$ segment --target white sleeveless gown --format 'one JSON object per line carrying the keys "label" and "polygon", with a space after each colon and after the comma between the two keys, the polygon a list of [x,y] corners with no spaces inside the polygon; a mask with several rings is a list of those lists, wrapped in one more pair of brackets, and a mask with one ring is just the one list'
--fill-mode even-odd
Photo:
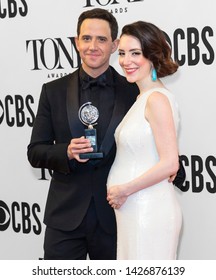
{"label": "white sleeveless gown", "polygon": [[[159,183],[129,196],[127,200],[120,209],[116,209],[115,212],[117,223],[117,259],[126,260],[131,260],[176,259],[176,254],[182,221],[181,210],[175,194],[175,187],[167,179]],[[115,138],[117,146],[117,152],[116,157],[108,177],[107,187],[118,184],[124,183],[134,179],[153,166],[158,160],[158,156],[151,127],[148,122],[144,117],[145,106],[148,97],[154,91],[160,92],[168,97],[171,105],[177,133],[179,121],[178,110],[173,94],[164,88],[157,88],[148,91],[140,96],[131,108],[117,128],[115,134]]]}

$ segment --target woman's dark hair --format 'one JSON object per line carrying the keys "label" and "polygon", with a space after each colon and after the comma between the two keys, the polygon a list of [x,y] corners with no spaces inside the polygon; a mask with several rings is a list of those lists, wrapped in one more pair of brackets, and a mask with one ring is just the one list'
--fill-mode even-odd
{"label": "woman's dark hair", "polygon": [[125,25],[122,29],[121,35],[128,35],[133,36],[139,40],[141,45],[142,52],[144,57],[150,60],[153,64],[153,65],[157,72],[157,77],[164,77],[172,74],[176,72],[178,68],[178,64],[172,59],[171,54],[171,48],[166,39],[164,32],[154,25],[154,24],[142,21],[138,21],[131,24]]}
{"label": "woman's dark hair", "polygon": [[95,9],[88,10],[84,12],[80,15],[78,19],[77,30],[77,34],[79,37],[80,31],[80,29],[82,24],[85,19],[100,19],[104,20],[108,22],[110,27],[112,40],[113,41],[117,38],[118,32],[118,24],[116,19],[111,13],[104,9],[99,8],[95,8]]}

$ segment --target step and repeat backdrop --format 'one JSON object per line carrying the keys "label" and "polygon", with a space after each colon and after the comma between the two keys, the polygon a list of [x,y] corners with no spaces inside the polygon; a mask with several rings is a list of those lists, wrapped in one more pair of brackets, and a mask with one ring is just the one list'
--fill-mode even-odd
{"label": "step and repeat backdrop", "polygon": [[[74,71],[80,64],[79,56],[75,49],[74,40],[78,16],[85,10],[97,7],[107,9],[117,17],[120,29],[125,24],[138,20],[150,21],[163,29],[172,47],[173,56],[180,64],[179,70],[175,75],[164,80],[167,86],[175,94],[180,107],[181,123],[179,142],[180,152],[187,175],[186,181],[181,190],[175,188],[183,210],[183,227],[179,249],[178,260],[201,260],[216,259],[216,141],[215,120],[216,88],[215,84],[216,64],[215,58],[216,42],[216,20],[213,7],[214,1],[184,0],[180,1],[166,0],[58,0],[0,0],[0,181],[0,259],[34,260],[43,258],[43,246],[44,230],[43,217],[46,199],[51,175],[48,170],[32,168],[27,160],[27,149],[36,112],[42,84],[61,77]],[[120,72],[117,53],[112,55],[111,64]]]}

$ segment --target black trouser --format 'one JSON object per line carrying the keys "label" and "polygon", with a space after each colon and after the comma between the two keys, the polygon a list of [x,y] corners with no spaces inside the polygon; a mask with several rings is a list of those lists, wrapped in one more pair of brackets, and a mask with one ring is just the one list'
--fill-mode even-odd
{"label": "black trouser", "polygon": [[112,260],[116,259],[116,235],[111,235],[106,233],[101,227],[98,221],[93,200],[90,205],[87,213],[79,227],[72,231],[63,231],[47,227],[45,232],[44,251],[45,249],[44,258],[46,260],[82,260],[86,259],[88,255],[91,260]]}

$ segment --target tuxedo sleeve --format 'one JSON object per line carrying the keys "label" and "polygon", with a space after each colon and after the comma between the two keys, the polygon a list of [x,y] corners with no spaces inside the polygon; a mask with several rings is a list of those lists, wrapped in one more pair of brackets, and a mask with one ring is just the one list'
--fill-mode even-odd
{"label": "tuxedo sleeve", "polygon": [[70,141],[67,137],[61,139],[57,134],[62,132],[58,132],[58,124],[56,119],[55,121],[55,106],[58,106],[58,104],[52,104],[52,98],[47,94],[46,84],[44,84],[41,93],[38,108],[37,114],[34,123],[30,143],[28,146],[27,151],[28,160],[33,167],[40,168],[44,168],[55,171],[67,174],[71,172],[74,164],[73,160],[69,162],[67,155],[67,148]]}

